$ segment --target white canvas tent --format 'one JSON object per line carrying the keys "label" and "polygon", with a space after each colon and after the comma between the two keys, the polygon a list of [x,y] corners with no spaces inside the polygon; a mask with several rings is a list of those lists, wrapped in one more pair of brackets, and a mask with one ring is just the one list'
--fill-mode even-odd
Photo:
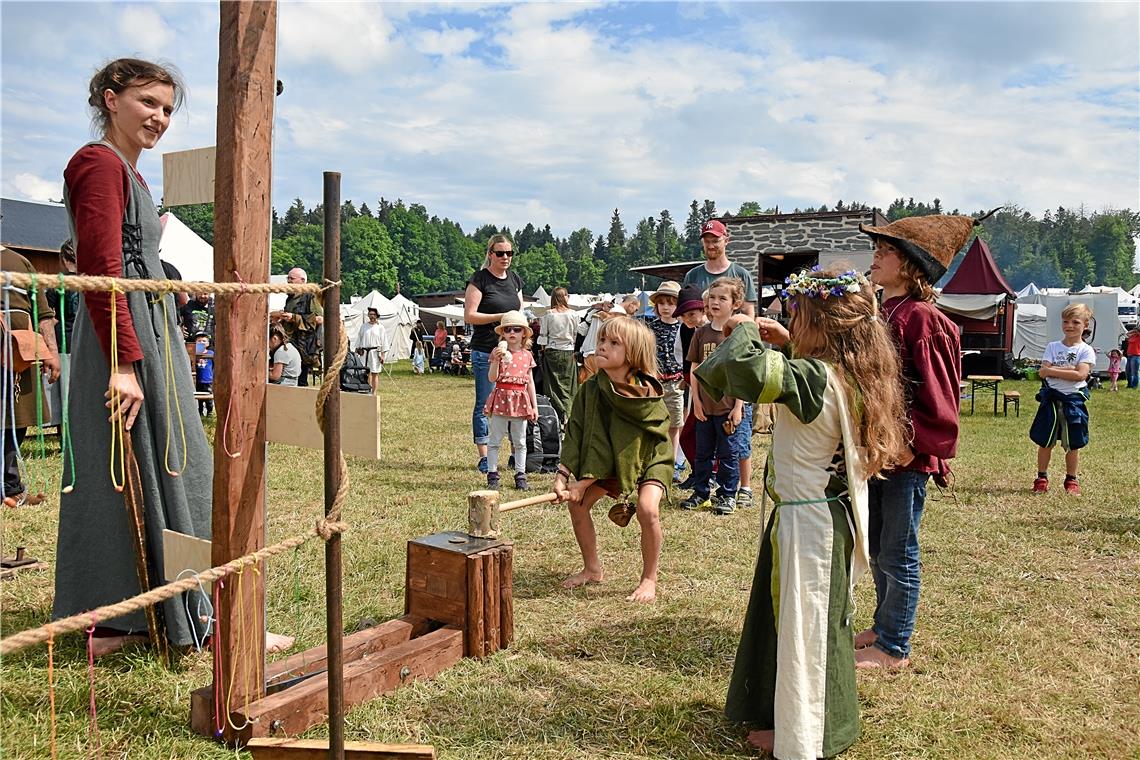
{"label": "white canvas tent", "polygon": [[162,232],[160,237],[159,252],[160,258],[175,266],[184,280],[214,282],[214,263],[212,246],[191,230],[170,211],[161,216]]}
{"label": "white canvas tent", "polygon": [[425,315],[438,319],[446,320],[448,325],[464,324],[464,310],[462,305],[456,304],[449,304],[444,306],[434,307],[419,306],[419,311],[421,318],[425,318]]}
{"label": "white canvas tent", "polygon": [[1016,298],[1021,299],[1030,296],[1036,295],[1040,293],[1040,291],[1034,283],[1031,282],[1020,290],[1016,292]]}
{"label": "white canvas tent", "polygon": [[[1018,302],[1012,352],[1015,357],[1040,358],[1048,342],[1060,340],[1064,337],[1061,328],[1061,311],[1071,303],[1084,303],[1092,309],[1094,318],[1090,326],[1094,334],[1089,342],[1096,352],[1097,359],[1094,371],[1106,372],[1108,362],[1107,353],[1113,348],[1117,348],[1125,330],[1117,313],[1117,299],[1115,294],[1061,294],[1049,295],[1042,293],[1036,296],[1028,297],[1030,301],[1036,300],[1038,304]],[[1045,308],[1044,325],[1038,323],[1039,313],[1034,305]]]}
{"label": "white canvas tent", "polygon": [[1012,348],[1012,353],[1015,358],[1038,359],[1042,356],[1049,340],[1047,325],[1047,310],[1044,304],[1024,303],[1018,301],[1016,305],[1014,333]]}
{"label": "white canvas tent", "polygon": [[341,306],[342,319],[349,342],[350,349],[355,349],[356,338],[361,325],[366,321],[366,313],[369,308],[375,308],[379,313],[379,321],[386,333],[392,348],[387,356],[389,361],[410,358],[410,337],[415,321],[408,310],[394,303],[374,289],[367,295],[350,304]]}

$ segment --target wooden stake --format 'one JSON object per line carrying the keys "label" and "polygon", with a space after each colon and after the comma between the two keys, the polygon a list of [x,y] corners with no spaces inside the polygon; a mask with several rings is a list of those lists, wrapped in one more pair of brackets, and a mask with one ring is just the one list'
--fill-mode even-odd
{"label": "wooden stake", "polygon": [[467,600],[465,634],[466,656],[481,658],[485,652],[484,610],[483,605],[484,582],[483,573],[484,562],[481,554],[475,554],[466,556],[466,578]]}
{"label": "wooden stake", "polygon": [[[214,265],[216,281],[267,282],[270,244],[272,135],[275,86],[277,5],[273,0],[220,3]],[[227,421],[215,438],[211,561],[216,566],[265,546],[266,451],[263,413],[267,360],[267,296],[247,294],[238,296],[218,296],[217,321],[218,370],[214,387],[217,408]],[[219,672],[227,675],[218,686],[222,704],[240,705],[263,695],[265,602],[263,575],[247,570],[238,599],[236,578],[227,578],[219,595],[218,619],[225,622],[216,630],[214,652]],[[244,443],[239,457],[228,456],[224,431],[231,447],[237,442]],[[222,719],[224,739],[234,741],[238,734]],[[243,629],[235,625],[240,607],[243,617]]]}
{"label": "wooden stake", "polygon": [[498,559],[499,563],[500,626],[500,639],[502,648],[508,648],[513,641],[514,636],[513,631],[513,545],[506,544],[499,549]]}

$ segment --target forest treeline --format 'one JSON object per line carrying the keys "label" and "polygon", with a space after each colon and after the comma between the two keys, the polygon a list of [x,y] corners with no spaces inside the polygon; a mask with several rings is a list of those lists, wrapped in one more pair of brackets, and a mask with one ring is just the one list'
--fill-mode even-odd
{"label": "forest treeline", "polygon": [[[342,209],[342,282],[345,295],[364,295],[375,289],[389,296],[398,291],[406,295],[462,289],[475,268],[481,264],[487,238],[496,233],[510,234],[517,252],[513,266],[529,290],[565,286],[575,293],[627,292],[640,285],[641,278],[628,271],[631,266],[701,259],[699,232],[704,221],[721,215],[714,200],[693,201],[680,228],[668,210],[642,218],[628,227],[616,208],[603,235],[583,226],[563,238],[553,234],[549,224],[513,230],[488,223],[466,234],[458,223],[431,214],[423,205],[380,199],[375,209],[346,200]],[[981,231],[1003,273],[1015,290],[1032,281],[1040,287],[1081,288],[1088,284],[1134,286],[1135,237],[1140,234],[1140,214],[1129,209],[1092,211],[1059,207],[1040,218],[1016,206],[1007,206],[985,222]],[[279,275],[298,265],[311,273],[321,272],[323,252],[323,207],[307,208],[299,198],[283,214],[273,213],[272,272]],[[183,222],[210,243],[213,239],[213,204],[172,208]],[[883,213],[891,222],[908,216],[963,212],[943,209],[939,199],[927,202],[898,198]],[[839,201],[835,205],[795,210],[791,213],[868,209],[866,203]],[[757,202],[746,202],[733,215],[780,213]]]}

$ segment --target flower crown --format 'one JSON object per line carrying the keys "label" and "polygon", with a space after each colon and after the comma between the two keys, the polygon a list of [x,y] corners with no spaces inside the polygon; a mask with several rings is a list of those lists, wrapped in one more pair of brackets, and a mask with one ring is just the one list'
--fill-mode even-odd
{"label": "flower crown", "polygon": [[805,295],[812,298],[820,298],[825,300],[830,297],[841,297],[847,294],[860,292],[862,287],[869,284],[862,274],[854,270],[850,270],[835,276],[818,276],[822,269],[818,264],[806,272],[795,273],[785,278],[785,283],[780,295],[785,299],[794,295]]}

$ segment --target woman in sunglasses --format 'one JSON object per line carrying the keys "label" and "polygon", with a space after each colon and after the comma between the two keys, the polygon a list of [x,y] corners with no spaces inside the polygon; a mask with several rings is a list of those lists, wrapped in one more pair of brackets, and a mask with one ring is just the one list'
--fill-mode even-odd
{"label": "woman in sunglasses", "polygon": [[464,321],[474,327],[471,342],[471,367],[475,380],[476,388],[472,419],[473,440],[479,455],[478,470],[485,474],[488,470],[487,452],[489,437],[489,423],[484,407],[494,385],[489,378],[490,355],[500,339],[494,330],[506,313],[523,309],[523,283],[520,277],[510,270],[514,254],[513,243],[507,235],[497,234],[488,240],[485,260],[481,268],[475,272],[467,283],[464,302]]}

